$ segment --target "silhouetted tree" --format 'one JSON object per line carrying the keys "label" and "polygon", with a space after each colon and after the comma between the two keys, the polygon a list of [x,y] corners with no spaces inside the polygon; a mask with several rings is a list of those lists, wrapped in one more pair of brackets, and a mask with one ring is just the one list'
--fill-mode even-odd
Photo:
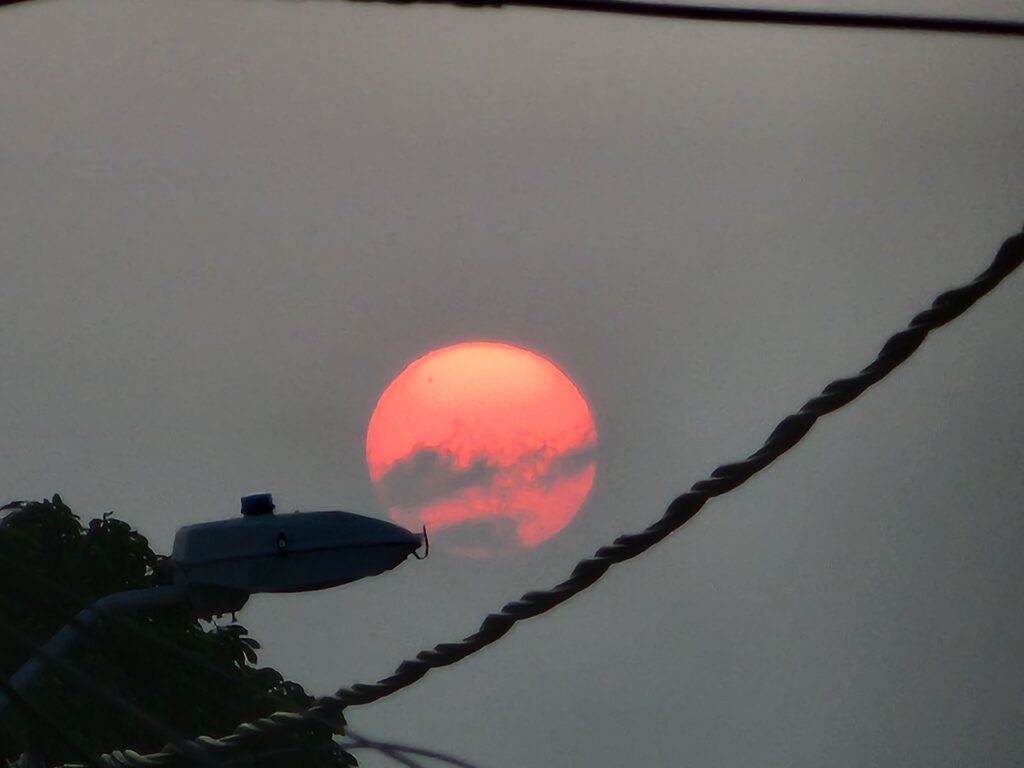
{"label": "silhouetted tree", "polygon": [[[251,720],[287,706],[296,710],[313,701],[299,684],[285,680],[275,669],[256,667],[259,645],[240,624],[204,628],[185,607],[156,609],[102,622],[66,659],[184,737],[230,732],[241,720]],[[153,552],[146,538],[110,513],[85,525],[56,494],[50,501],[9,503],[0,516],[0,619],[8,629],[0,633],[0,677],[8,679],[30,655],[19,638],[43,644],[83,607],[108,594],[172,583],[172,575],[164,559]],[[10,761],[25,753],[39,766],[83,761],[73,744],[94,755],[128,747],[143,753],[159,750],[167,741],[143,724],[112,707],[58,673],[48,672],[30,692],[28,701],[57,725],[68,739],[55,738],[55,731],[16,708],[9,712],[0,731],[0,759]],[[327,727],[267,738],[253,764],[265,768],[299,765],[326,768],[356,765],[354,757],[334,743]]]}

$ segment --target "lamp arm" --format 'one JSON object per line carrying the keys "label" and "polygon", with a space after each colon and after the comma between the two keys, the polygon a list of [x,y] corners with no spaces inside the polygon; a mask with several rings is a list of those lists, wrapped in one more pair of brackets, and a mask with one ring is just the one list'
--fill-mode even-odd
{"label": "lamp arm", "polygon": [[[176,586],[163,586],[151,588],[125,591],[103,597],[83,609],[41,647],[39,651],[26,661],[8,681],[9,686],[19,694],[26,694],[49,664],[48,658],[64,656],[81,638],[83,630],[88,631],[105,616],[148,608],[174,605],[186,602],[187,594],[184,589]],[[13,702],[0,690],[0,718]]]}

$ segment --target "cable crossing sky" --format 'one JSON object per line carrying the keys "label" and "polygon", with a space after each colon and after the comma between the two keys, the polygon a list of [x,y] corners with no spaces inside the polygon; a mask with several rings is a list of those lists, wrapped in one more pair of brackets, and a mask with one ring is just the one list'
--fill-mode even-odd
{"label": "cable crossing sky", "polygon": [[[887,14],[763,8],[633,1],[629,0],[345,0],[349,2],[380,2],[396,5],[426,4],[451,5],[461,8],[502,8],[512,6],[583,12],[731,23],[779,25],[851,29],[964,34],[994,36],[1024,37],[1024,22],[1009,20],[960,16],[927,16],[912,14]],[[0,7],[24,4],[32,0],[0,0]]]}
{"label": "cable crossing sky", "polygon": [[1024,37],[1024,22],[986,18],[818,11],[633,1],[629,0],[351,0],[357,2],[378,2],[401,5],[454,5],[458,7],[487,8],[524,7],[558,10],[713,22],[892,31],[966,34],[997,36]]}
{"label": "cable crossing sky", "polygon": [[[672,501],[659,519],[640,532],[619,536],[612,544],[602,547],[591,557],[578,562],[568,579],[549,589],[529,592],[484,619],[477,632],[459,641],[437,645],[400,664],[392,675],[372,684],[355,684],[322,698],[306,712],[279,712],[237,727],[233,733],[218,739],[204,736],[188,744],[189,750],[198,744],[218,758],[228,758],[243,750],[258,735],[318,724],[340,716],[347,707],[372,703],[409,687],[433,669],[453,664],[500,640],[517,622],[546,613],[596,583],[612,566],[637,557],[692,519],[709,500],[734,490],[798,444],[820,418],[847,405],[906,361],[933,331],[954,320],[1003,281],[1024,262],[1024,233],[1019,233],[1005,240],[989,267],[970,283],[940,294],[929,308],[916,315],[905,329],[890,337],[872,362],[855,375],[833,381],[820,394],[780,421],[760,448],[742,461],[722,465]],[[108,765],[124,765],[151,768],[168,765],[189,754],[173,743],[160,752],[147,755],[123,754],[116,761],[110,756],[102,756]]]}

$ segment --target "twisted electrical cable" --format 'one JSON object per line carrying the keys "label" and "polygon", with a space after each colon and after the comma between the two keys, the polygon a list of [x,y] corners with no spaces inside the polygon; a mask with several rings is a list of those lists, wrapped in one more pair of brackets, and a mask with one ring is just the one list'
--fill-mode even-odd
{"label": "twisted electrical cable", "polygon": [[[256,735],[310,724],[341,713],[345,708],[371,703],[409,687],[435,668],[451,665],[489,646],[507,634],[517,622],[546,613],[594,584],[614,565],[635,558],[691,520],[709,500],[734,490],[795,446],[807,434],[818,419],[848,404],[907,360],[931,332],[951,322],[998,285],[1024,262],[1024,232],[1006,239],[989,267],[970,283],[940,294],[929,308],[916,315],[905,329],[888,338],[873,362],[854,375],[828,383],[821,394],[808,400],[798,411],[785,417],[773,430],[760,448],[742,461],[722,465],[671,502],[662,517],[640,532],[619,536],[612,544],[601,547],[593,556],[578,562],[568,579],[547,590],[529,592],[484,619],[477,632],[457,642],[440,644],[400,664],[392,675],[371,684],[356,684],[319,699],[306,713],[280,712],[238,726],[233,733],[221,738],[201,737],[195,743],[222,756],[241,749]],[[170,745],[163,752],[133,756],[125,765],[148,768],[168,765],[176,759],[181,747]]]}

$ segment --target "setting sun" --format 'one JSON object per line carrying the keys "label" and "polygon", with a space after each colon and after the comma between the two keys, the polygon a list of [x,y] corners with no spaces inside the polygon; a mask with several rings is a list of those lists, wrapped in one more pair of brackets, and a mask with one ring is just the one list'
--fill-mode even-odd
{"label": "setting sun", "polygon": [[384,390],[372,415],[367,432],[366,454],[371,478],[394,521],[414,530],[425,524],[433,539],[452,552],[473,557],[496,556],[535,546],[567,526],[591,490],[596,466],[596,432],[589,406],[572,380],[548,359],[526,349],[498,342],[467,342],[435,350],[411,362]]}

